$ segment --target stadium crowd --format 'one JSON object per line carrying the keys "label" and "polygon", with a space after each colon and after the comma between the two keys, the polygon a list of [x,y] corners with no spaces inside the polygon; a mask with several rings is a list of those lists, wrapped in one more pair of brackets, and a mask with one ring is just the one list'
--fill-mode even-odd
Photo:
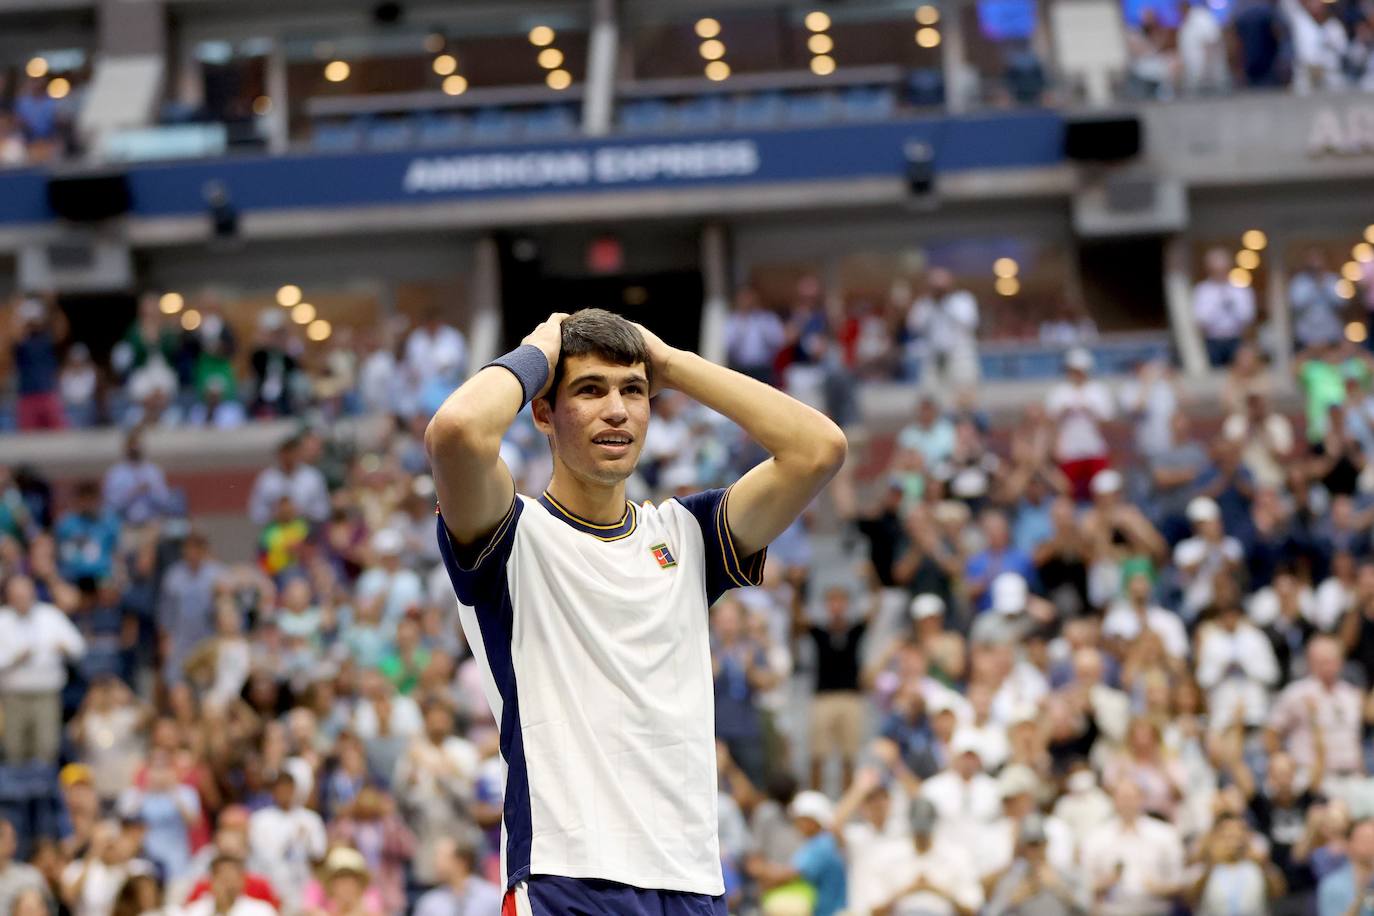
{"label": "stadium crowd", "polygon": [[[1208,418],[1188,409],[1167,364],[1148,363],[1121,385],[1098,379],[1088,350],[1068,348],[1063,378],[1010,428],[993,428],[972,398],[944,404],[928,393],[894,439],[875,482],[848,471],[814,509],[771,547],[763,585],[730,593],[712,610],[721,849],[732,913],[1082,913],[1153,914],[1374,913],[1374,787],[1366,729],[1374,720],[1374,469],[1374,360],[1351,344],[1317,334],[1295,362],[1306,415],[1298,421],[1275,407],[1277,386],[1251,344],[1238,340],[1222,393],[1223,416]],[[130,422],[123,458],[101,479],[56,487],[33,468],[0,469],[0,816],[0,914],[100,916],[135,914],[496,914],[503,772],[494,728],[439,556],[423,435],[427,393],[394,368],[385,399],[373,404],[356,384],[333,391],[400,418],[384,446],[357,452],[316,425],[282,443],[243,505],[259,534],[255,564],[222,562],[142,444],[155,413]],[[761,456],[729,423],[670,392],[660,395],[631,498],[655,500],[727,483]],[[771,379],[809,365],[829,404],[848,344],[827,325],[753,319],[747,296],[729,341],[739,368]],[[294,415],[290,365],[264,326],[244,413]],[[126,341],[126,384],[152,371],[183,381],[180,348],[168,355],[148,307]],[[502,449],[522,492],[537,494],[550,474],[546,443],[523,418]],[[429,341],[433,363],[460,374],[466,355],[449,328],[431,324],[398,347]],[[210,394],[225,345],[202,336],[186,384]],[[741,349],[743,320],[755,321],[772,345]],[[48,397],[24,411],[66,410]],[[20,321],[51,334],[32,308]],[[955,348],[933,370],[956,371]]]}

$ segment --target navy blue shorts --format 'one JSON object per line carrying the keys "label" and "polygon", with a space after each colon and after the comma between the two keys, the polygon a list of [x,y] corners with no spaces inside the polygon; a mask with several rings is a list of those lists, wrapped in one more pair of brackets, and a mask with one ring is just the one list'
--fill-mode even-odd
{"label": "navy blue shorts", "polygon": [[646,890],[610,881],[536,875],[507,892],[502,909],[502,916],[728,916],[725,897],[672,891]]}

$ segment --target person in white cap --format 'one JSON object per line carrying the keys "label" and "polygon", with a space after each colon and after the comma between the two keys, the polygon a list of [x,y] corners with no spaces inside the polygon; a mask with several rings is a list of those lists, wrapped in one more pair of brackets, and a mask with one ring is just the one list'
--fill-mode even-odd
{"label": "person in white cap", "polygon": [[1121,571],[1129,563],[1147,560],[1153,565],[1163,563],[1168,557],[1168,544],[1158,530],[1138,507],[1122,496],[1123,478],[1119,472],[1109,469],[1099,473],[1092,481],[1092,507],[1082,515],[1082,527],[1094,545],[1094,562],[1089,571],[1088,593],[1090,604],[1096,607],[1105,605],[1119,596],[1121,589]]}
{"label": "person in white cap", "polygon": [[282,496],[289,496],[300,514],[314,524],[322,523],[330,516],[330,503],[327,484],[322,473],[315,467],[301,460],[301,437],[292,435],[278,445],[276,464],[262,471],[255,480],[249,502],[249,517],[257,526],[265,525],[270,519],[277,504]]}
{"label": "person in white cap", "polygon": [[380,597],[383,603],[384,620],[392,625],[410,609],[424,604],[425,596],[424,584],[416,572],[401,565],[405,538],[398,529],[384,528],[373,535],[371,546],[375,561],[359,578],[356,589],[356,595],[359,602]]}
{"label": "person in white cap", "polygon": [[816,893],[812,916],[836,916],[847,907],[848,893],[844,859],[834,833],[834,805],[823,793],[807,790],[797,794],[788,809],[797,830],[803,837],[802,845],[788,864],[755,862],[751,868],[752,875],[765,892],[799,880],[810,884]]}
{"label": "person in white cap", "polygon": [[1096,474],[1108,466],[1109,449],[1100,427],[1114,416],[1114,403],[1111,393],[1103,383],[1089,378],[1095,363],[1090,352],[1082,348],[1074,348],[1065,355],[1066,379],[1054,386],[1047,395],[1046,408],[1056,425],[1054,456],[1061,470],[1070,481],[1075,498],[1082,500],[1087,498],[1089,483]]}
{"label": "person in white cap", "polygon": [[961,847],[971,856],[977,856],[985,837],[985,828],[1001,813],[1001,800],[996,781],[984,772],[983,759],[984,749],[978,734],[972,730],[962,729],[955,733],[949,746],[949,765],[945,770],[924,782],[920,794],[934,805],[951,842]]}
{"label": "person in white cap", "polygon": [[981,525],[985,541],[984,549],[970,557],[965,566],[965,583],[969,597],[974,600],[977,611],[987,611],[993,602],[992,585],[1002,574],[1011,573],[1019,575],[1025,581],[1031,579],[1035,573],[1031,558],[1012,544],[1010,527],[1006,515],[1000,511],[988,510],[982,514]]}
{"label": "person in white cap", "polygon": [[1166,653],[1173,658],[1186,661],[1190,648],[1187,632],[1178,615],[1153,602],[1153,583],[1147,572],[1139,571],[1128,575],[1123,597],[1111,605],[1103,622],[1102,634],[1105,639],[1117,641],[1121,648],[1121,656],[1125,657],[1125,650],[1147,630],[1158,637]]}
{"label": "person in white cap", "polygon": [[909,610],[915,629],[917,642],[923,644],[935,638],[943,631],[946,608],[944,600],[936,594],[924,593],[915,596],[910,602]]}
{"label": "person in white cap", "polygon": [[1076,858],[1076,849],[1072,829],[1056,817],[1040,817],[1037,810],[1037,799],[1043,788],[1040,780],[1033,770],[1023,765],[1011,764],[1004,768],[996,781],[1002,801],[1002,815],[986,829],[986,844],[977,860],[980,875],[985,878],[993,877],[1013,864],[1023,823],[1032,816],[1038,821],[1047,847],[1047,860],[1056,869],[1066,873],[1073,870]]}
{"label": "person in white cap", "polygon": [[1243,548],[1236,538],[1227,536],[1223,530],[1220,509],[1216,501],[1208,497],[1197,497],[1188,504],[1186,514],[1195,531],[1195,535],[1176,545],[1173,556],[1184,590],[1182,611],[1187,620],[1193,620],[1212,602],[1215,579],[1219,576],[1233,576],[1238,573],[1244,560]]}

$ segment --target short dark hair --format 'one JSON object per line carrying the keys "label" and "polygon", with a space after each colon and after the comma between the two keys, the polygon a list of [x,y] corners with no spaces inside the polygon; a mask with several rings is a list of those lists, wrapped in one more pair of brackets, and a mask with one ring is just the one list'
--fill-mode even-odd
{"label": "short dark hair", "polygon": [[562,379],[567,358],[594,355],[616,365],[631,366],[641,362],[644,366],[646,378],[652,388],[652,367],[643,337],[632,322],[607,310],[596,308],[578,310],[564,321],[561,327],[561,343],[559,359],[546,398],[552,406],[556,401],[556,394]]}

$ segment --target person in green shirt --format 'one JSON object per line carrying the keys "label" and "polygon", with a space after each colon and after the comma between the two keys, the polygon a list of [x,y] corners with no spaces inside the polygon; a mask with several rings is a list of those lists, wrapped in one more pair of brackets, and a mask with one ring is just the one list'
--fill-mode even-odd
{"label": "person in green shirt", "polygon": [[415,689],[431,658],[431,652],[421,644],[421,630],[419,621],[415,616],[408,614],[398,622],[395,637],[395,648],[383,657],[379,669],[385,678],[393,684],[399,694],[408,695]]}
{"label": "person in green shirt", "polygon": [[1296,362],[1297,379],[1304,395],[1307,418],[1307,438],[1312,443],[1321,442],[1326,435],[1331,407],[1343,404],[1345,400],[1347,379],[1358,379],[1361,389],[1368,388],[1371,375],[1371,355],[1339,339],[1322,346],[1310,347],[1299,353]]}

